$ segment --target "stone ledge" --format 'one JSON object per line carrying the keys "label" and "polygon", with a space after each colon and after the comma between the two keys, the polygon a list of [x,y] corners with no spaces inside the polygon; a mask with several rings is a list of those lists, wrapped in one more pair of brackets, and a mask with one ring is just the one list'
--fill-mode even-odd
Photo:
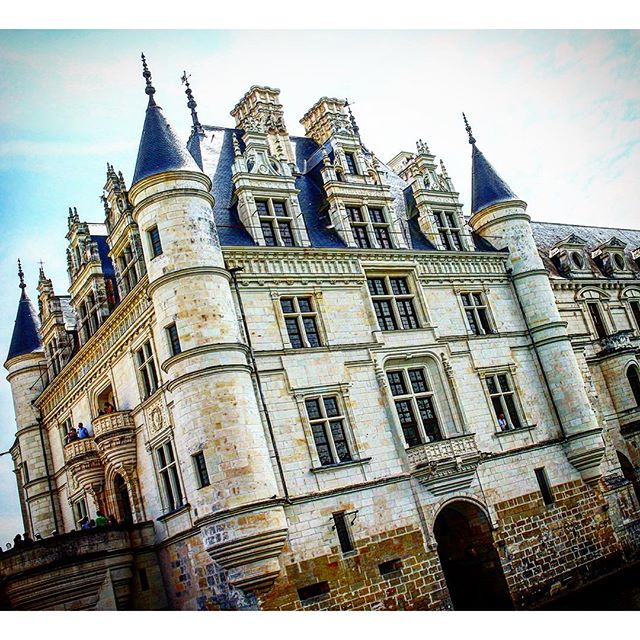
{"label": "stone ledge", "polygon": [[528,425],[515,429],[511,429],[494,433],[492,437],[497,437],[499,438],[517,433],[529,432],[537,428],[537,424]]}
{"label": "stone ledge", "polygon": [[346,462],[337,463],[329,465],[325,465],[318,467],[314,467],[309,470],[313,473],[322,473],[322,472],[340,469],[365,464],[371,461],[371,457],[363,458]]}

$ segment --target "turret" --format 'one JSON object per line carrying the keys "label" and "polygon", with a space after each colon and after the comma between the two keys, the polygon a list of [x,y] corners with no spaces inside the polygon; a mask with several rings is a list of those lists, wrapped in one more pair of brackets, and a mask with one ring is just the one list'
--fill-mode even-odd
{"label": "turret", "polygon": [[41,426],[39,414],[34,404],[47,382],[47,367],[39,331],[40,323],[36,312],[27,294],[22,268],[18,261],[21,293],[10,348],[4,365],[8,372],[7,379],[11,385],[16,421],[16,445],[13,456],[25,521],[23,529],[33,537],[37,532],[44,536],[57,529],[61,520],[59,502],[52,489],[51,456],[47,434]]}
{"label": "turret", "polygon": [[473,229],[499,249],[508,249],[511,274],[516,296],[519,302],[550,393],[558,422],[564,436],[565,451],[569,460],[586,482],[596,482],[600,477],[600,463],[604,454],[602,430],[591,407],[581,372],[567,332],[567,323],[561,319],[550,283],[535,243],[525,202],[518,198],[508,185],[498,174],[478,148],[465,116],[465,124],[472,150],[472,214],[469,222]]}
{"label": "turret", "polygon": [[[148,290],[155,312],[155,346],[171,397],[175,448],[184,470],[183,475],[195,522],[202,533],[204,545],[213,559],[229,571],[229,581],[242,588],[269,586],[279,571],[278,557],[286,538],[286,521],[259,411],[247,350],[241,335],[230,284],[230,274],[225,268],[214,218],[210,179],[203,173],[163,115],[154,98],[155,90],[143,55],[143,70],[149,100],[130,195],[134,219],[140,230],[149,280]],[[192,457],[202,452],[211,484],[198,483]]]}

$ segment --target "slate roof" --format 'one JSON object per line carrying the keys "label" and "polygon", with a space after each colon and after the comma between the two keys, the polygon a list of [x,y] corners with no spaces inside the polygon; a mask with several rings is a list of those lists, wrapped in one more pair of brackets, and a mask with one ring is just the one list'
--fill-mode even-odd
{"label": "slate roof", "polygon": [[24,289],[21,294],[13,332],[9,350],[6,361],[18,356],[38,351],[42,351],[42,343],[39,335],[40,321],[37,313]]}
{"label": "slate roof", "polygon": [[632,257],[632,251],[640,247],[640,230],[636,230],[564,224],[532,221],[532,228],[534,237],[544,264],[553,277],[568,277],[568,274],[562,272],[557,261],[549,257],[550,250],[558,243],[568,239],[572,234],[586,243],[585,250],[588,265],[594,278],[608,279],[607,275],[602,272],[598,264],[591,257],[591,253],[599,246],[615,237],[627,244],[624,253],[627,258],[627,263],[639,279],[640,277],[640,268]]}
{"label": "slate roof", "polygon": [[517,200],[518,198],[506,183],[499,175],[475,144],[473,144],[472,153],[472,205],[471,210],[473,214],[489,206],[502,202],[506,202],[512,200]]}
{"label": "slate roof", "polygon": [[198,166],[189,152],[185,144],[173,130],[164,116],[160,107],[150,98],[147,109],[136,162],[132,185],[146,177],[166,171],[177,170],[183,170],[199,171]]}

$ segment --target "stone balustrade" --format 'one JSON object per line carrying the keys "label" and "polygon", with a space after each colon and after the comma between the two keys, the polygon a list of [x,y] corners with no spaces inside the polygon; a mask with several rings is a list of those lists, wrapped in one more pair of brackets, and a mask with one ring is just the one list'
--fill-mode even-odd
{"label": "stone balustrade", "polygon": [[95,438],[98,440],[104,436],[125,431],[135,430],[135,426],[133,420],[129,411],[118,411],[108,414],[103,414],[94,419],[92,424]]}
{"label": "stone balustrade", "polygon": [[606,354],[620,352],[633,348],[632,339],[633,335],[633,331],[629,330],[622,330],[599,339],[598,343],[600,347],[600,354]]}
{"label": "stone balustrade", "polygon": [[70,465],[83,460],[94,458],[98,458],[98,451],[94,439],[89,437],[72,441],[65,445],[64,450],[64,456],[66,464]]}
{"label": "stone balustrade", "polygon": [[407,455],[412,468],[413,475],[435,495],[440,495],[468,488],[473,480],[474,475],[482,456],[477,446],[474,434],[467,434],[443,440],[427,443],[413,447],[407,450]]}

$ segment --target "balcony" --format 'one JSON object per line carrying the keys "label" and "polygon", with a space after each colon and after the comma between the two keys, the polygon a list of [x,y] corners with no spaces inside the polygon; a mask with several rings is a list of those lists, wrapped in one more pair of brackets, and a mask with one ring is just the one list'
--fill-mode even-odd
{"label": "balcony", "polygon": [[129,411],[118,411],[112,413],[100,415],[92,422],[97,450],[105,465],[109,463],[115,466],[136,466],[136,452],[135,425]]}
{"label": "balcony", "polygon": [[406,451],[412,470],[412,474],[436,496],[465,489],[470,486],[482,456],[477,447],[474,434],[467,434],[443,440],[432,442],[412,447]]}
{"label": "balcony", "polygon": [[599,355],[606,355],[625,351],[633,348],[632,338],[633,336],[633,331],[629,330],[623,330],[599,339],[598,342],[600,349]]}
{"label": "balcony", "polygon": [[77,484],[87,490],[99,488],[103,486],[104,482],[104,470],[100,458],[96,444],[93,438],[86,438],[73,441],[65,445],[64,450],[64,457],[67,466]]}

